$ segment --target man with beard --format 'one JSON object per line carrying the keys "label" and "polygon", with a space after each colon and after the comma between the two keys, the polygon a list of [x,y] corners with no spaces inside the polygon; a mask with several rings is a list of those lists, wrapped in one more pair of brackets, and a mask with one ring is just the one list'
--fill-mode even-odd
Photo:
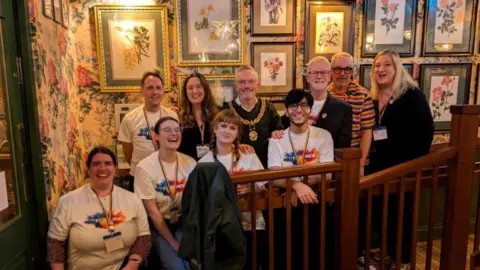
{"label": "man with beard", "polygon": [[280,129],[280,118],[274,106],[269,101],[257,97],[256,94],[260,86],[258,79],[258,75],[254,68],[248,65],[245,65],[238,68],[236,72],[236,80],[235,85],[238,97],[224,105],[224,109],[229,108],[235,111],[241,119],[243,126],[241,133],[240,143],[249,145],[253,147],[263,166],[267,167],[268,140],[273,131]]}
{"label": "man with beard", "polygon": [[360,171],[361,176],[363,176],[364,167],[370,147],[372,136],[372,129],[375,124],[375,113],[373,103],[367,89],[353,82],[354,72],[354,67],[353,58],[350,54],[343,52],[333,54],[332,61],[331,74],[333,78],[333,82],[329,85],[328,89],[333,96],[337,98],[345,101],[351,104],[353,117],[352,134],[351,147],[359,147],[362,152]]}
{"label": "man with beard", "polygon": [[140,161],[158,149],[157,143],[152,139],[154,134],[153,127],[160,118],[168,116],[172,117],[178,121],[178,117],[176,113],[169,109],[161,105],[161,103],[164,93],[163,79],[158,72],[146,72],[141,79],[141,88],[140,92],[144,99],[144,105],[138,107],[126,114],[122,120],[119,130],[118,139],[121,142],[126,161],[130,164],[130,174],[131,176],[129,186],[130,191],[133,191],[133,178],[136,166]]}
{"label": "man with beard", "polygon": [[[334,146],[332,136],[327,130],[309,125],[308,121],[314,101],[311,94],[301,89],[294,89],[288,93],[285,100],[286,114],[290,121],[290,127],[284,130],[285,135],[280,139],[271,138],[268,150],[268,168],[272,168],[287,167],[304,164],[313,164],[333,161],[334,154],[333,153]],[[285,209],[282,208],[275,212],[275,246],[276,256],[275,268],[285,267],[285,235],[284,230],[278,228],[285,225]],[[295,194],[292,203],[294,207],[298,205],[297,198],[303,204],[318,204],[317,195],[310,186],[317,183],[317,177],[309,177],[309,185],[303,183],[301,177],[293,179],[292,188]],[[303,207],[297,207],[292,209],[292,246],[297,247],[302,246],[303,236]],[[294,268],[302,269],[302,248],[294,248],[292,256]],[[311,238],[309,242],[309,258],[318,259],[318,247],[319,239],[315,239]],[[277,180],[274,184],[280,187],[286,187],[285,180]],[[311,216],[318,215],[318,211],[313,213],[310,210]],[[318,227],[314,229],[311,223],[312,230],[318,230]]]}
{"label": "man with beard", "polygon": [[[351,146],[352,130],[352,109],[351,105],[332,96],[327,89],[331,79],[330,70],[330,63],[327,58],[321,56],[317,56],[310,61],[307,65],[306,79],[310,86],[311,93],[314,99],[314,101],[309,119],[309,124],[322,128],[330,132],[333,139],[335,148],[347,148]],[[290,119],[285,115],[281,117],[282,124],[286,129],[290,124]],[[279,138],[283,137],[283,130],[272,132],[272,138]]]}

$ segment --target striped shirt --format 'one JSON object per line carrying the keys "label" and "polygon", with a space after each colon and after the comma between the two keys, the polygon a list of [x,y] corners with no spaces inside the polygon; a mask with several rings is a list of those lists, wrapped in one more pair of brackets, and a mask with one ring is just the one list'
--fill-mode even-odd
{"label": "striped shirt", "polygon": [[367,89],[353,82],[351,82],[346,93],[339,93],[335,92],[334,87],[332,82],[328,87],[328,91],[335,97],[342,100],[347,102],[352,105],[352,118],[353,122],[352,129],[352,138],[351,147],[359,147],[361,139],[361,131],[365,130],[372,129],[375,124],[375,113],[373,103],[371,98]]}

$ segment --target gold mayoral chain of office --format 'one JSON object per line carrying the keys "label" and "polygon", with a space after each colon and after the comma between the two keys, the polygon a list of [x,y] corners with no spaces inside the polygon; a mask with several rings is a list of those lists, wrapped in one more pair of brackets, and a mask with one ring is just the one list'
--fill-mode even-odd
{"label": "gold mayoral chain of office", "polygon": [[248,125],[249,129],[249,139],[252,141],[256,141],[258,138],[258,134],[255,129],[255,125],[258,124],[263,117],[266,110],[266,102],[265,100],[261,98],[261,106],[260,111],[256,118],[253,120],[247,120],[241,117],[236,111],[233,107],[232,102],[233,101],[228,102],[229,107],[238,115],[243,124]]}

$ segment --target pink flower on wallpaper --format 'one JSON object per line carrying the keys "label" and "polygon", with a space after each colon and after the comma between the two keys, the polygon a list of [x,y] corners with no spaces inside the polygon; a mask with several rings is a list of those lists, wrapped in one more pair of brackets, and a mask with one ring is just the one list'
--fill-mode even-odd
{"label": "pink flower on wallpaper", "polygon": [[48,81],[49,85],[52,85],[57,83],[58,82],[56,74],[56,67],[53,61],[50,59],[48,62],[47,66],[48,74]]}
{"label": "pink flower on wallpaper", "polygon": [[63,56],[66,53],[67,49],[67,32],[63,27],[60,31],[60,37],[59,39],[60,51]]}
{"label": "pink flower on wallpaper", "polygon": [[64,186],[66,181],[65,176],[65,171],[63,167],[64,166],[58,165],[57,168],[55,179],[55,181],[56,185],[59,190]]}
{"label": "pink flower on wallpaper", "polygon": [[68,178],[68,190],[70,190],[70,191],[75,189],[76,187],[76,180],[74,175],[69,175]]}
{"label": "pink flower on wallpaper", "polygon": [[65,78],[62,78],[60,81],[60,92],[64,94],[66,94],[68,91],[68,84]]}
{"label": "pink flower on wallpaper", "polygon": [[77,119],[76,121],[76,116],[72,113],[70,113],[70,119],[69,117],[70,123],[69,121],[70,127],[71,130],[76,129]]}
{"label": "pink flower on wallpaper", "polygon": [[76,73],[77,77],[76,77],[78,85],[83,88],[89,85],[93,82],[93,79],[88,75],[89,71],[84,67],[80,65],[78,65],[76,71]]}
{"label": "pink flower on wallpaper", "polygon": [[40,133],[41,137],[46,138],[44,137],[49,137],[49,126],[48,122],[46,118],[42,116],[39,116],[40,129]]}
{"label": "pink flower on wallpaper", "polygon": [[36,19],[36,18],[38,11],[38,1],[28,1],[29,18],[30,22],[34,22]]}
{"label": "pink flower on wallpaper", "polygon": [[433,100],[436,102],[438,102],[442,95],[443,90],[441,86],[437,87],[432,90],[433,97]]}
{"label": "pink flower on wallpaper", "polygon": [[67,146],[70,151],[72,151],[74,147],[75,141],[75,137],[72,130],[71,129],[68,133],[67,138]]}

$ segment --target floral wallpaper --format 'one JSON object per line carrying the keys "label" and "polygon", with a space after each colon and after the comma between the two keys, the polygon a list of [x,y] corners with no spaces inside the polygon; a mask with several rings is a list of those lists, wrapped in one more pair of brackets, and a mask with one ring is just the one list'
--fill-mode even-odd
{"label": "floral wallpaper", "polygon": [[[53,211],[61,195],[85,183],[85,164],[87,152],[94,146],[100,144],[113,147],[116,133],[114,111],[114,103],[143,103],[139,93],[100,93],[97,63],[93,22],[89,10],[94,4],[126,4],[124,0],[70,0],[70,27],[66,29],[43,15],[41,1],[29,0],[30,21],[32,32],[32,46],[42,147],[46,194],[49,214]],[[297,0],[296,17],[296,37],[250,37],[250,0],[243,0],[247,23],[244,27],[247,34],[247,42],[256,41],[297,41],[297,71],[296,86],[303,87],[302,76],[304,69],[304,35],[305,1]],[[172,18],[175,11],[175,0],[144,0],[135,2],[145,5],[166,4],[169,9],[170,51],[171,65],[171,81],[174,89],[163,98],[165,104],[174,104],[176,100],[176,73],[181,72],[188,72],[194,69],[207,74],[234,73],[235,67],[194,67],[184,68],[176,66],[173,42],[174,27]],[[414,76],[418,79],[419,63],[444,63],[457,62],[479,63],[478,54],[471,57],[420,57],[423,34],[424,0],[420,0],[418,4],[415,57],[403,59],[405,63],[414,63]],[[357,0],[355,22],[355,50],[354,57],[357,65],[371,63],[373,59],[360,59],[361,34],[363,19],[363,0]],[[472,76],[470,98],[470,103],[475,103],[476,76]],[[435,142],[448,142],[448,134],[435,136]],[[249,47],[247,43],[245,59],[249,62]],[[475,64],[472,73],[477,74]]]}

